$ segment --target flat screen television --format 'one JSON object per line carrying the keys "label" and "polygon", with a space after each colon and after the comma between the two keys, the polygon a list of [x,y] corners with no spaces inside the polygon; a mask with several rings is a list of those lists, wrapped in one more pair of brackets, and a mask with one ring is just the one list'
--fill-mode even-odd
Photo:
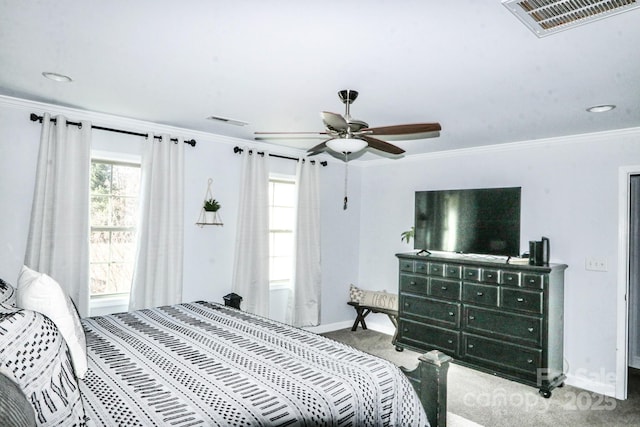
{"label": "flat screen television", "polygon": [[520,229],[521,187],[420,191],[415,192],[415,225],[414,248],[420,250],[454,252],[458,253],[518,256],[520,249]]}

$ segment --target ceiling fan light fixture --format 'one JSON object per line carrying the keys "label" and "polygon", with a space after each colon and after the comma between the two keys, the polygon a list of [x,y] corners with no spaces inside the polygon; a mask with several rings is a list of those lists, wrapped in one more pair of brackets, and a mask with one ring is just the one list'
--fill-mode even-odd
{"label": "ceiling fan light fixture", "polygon": [[339,138],[337,139],[332,139],[326,143],[327,147],[332,150],[339,153],[355,153],[365,149],[368,145],[366,141],[356,138]]}

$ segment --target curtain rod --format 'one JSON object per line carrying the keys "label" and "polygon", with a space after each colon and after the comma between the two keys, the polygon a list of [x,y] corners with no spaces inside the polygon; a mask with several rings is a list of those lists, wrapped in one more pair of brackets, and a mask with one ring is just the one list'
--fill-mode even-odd
{"label": "curtain rod", "polygon": [[[298,161],[300,159],[293,157],[287,156],[269,153],[268,156],[273,157],[285,159]],[[235,146],[233,150],[236,154],[242,153],[244,151],[241,147]],[[322,161],[318,163],[323,166],[327,166],[328,163],[326,161]],[[256,154],[258,154],[262,156],[266,153],[262,152],[256,152]],[[311,164],[315,164],[315,160],[310,160]],[[253,153],[253,151],[249,149],[249,154]],[[305,160],[304,158],[303,161]]]}
{"label": "curtain rod", "polygon": [[[142,136],[146,137],[149,135],[142,133],[110,128],[94,125],[92,125],[92,128],[95,129],[113,132],[137,136]],[[36,121],[42,123],[43,119],[43,116],[39,116],[34,113],[30,113],[30,120],[35,122]],[[188,144],[195,148],[197,142],[193,139],[189,140],[185,140],[184,143]],[[67,125],[73,125],[81,127],[81,122],[75,122],[67,121]],[[51,118],[50,121],[56,123],[56,118]],[[171,141],[176,142],[179,140],[176,138],[172,138]],[[161,139],[161,136],[154,136],[155,139]]]}

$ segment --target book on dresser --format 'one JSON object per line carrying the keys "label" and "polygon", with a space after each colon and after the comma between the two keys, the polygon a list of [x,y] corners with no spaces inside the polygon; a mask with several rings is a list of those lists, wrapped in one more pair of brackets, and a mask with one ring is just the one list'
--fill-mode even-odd
{"label": "book on dresser", "polygon": [[399,261],[399,304],[396,348],[400,351],[404,348],[420,351],[439,350],[454,358],[457,363],[536,387],[542,396],[550,398],[552,389],[563,386],[566,377],[563,371],[563,333],[564,271],[568,265],[535,266],[507,263],[507,257],[483,257],[442,253],[420,256],[415,253],[396,254]]}

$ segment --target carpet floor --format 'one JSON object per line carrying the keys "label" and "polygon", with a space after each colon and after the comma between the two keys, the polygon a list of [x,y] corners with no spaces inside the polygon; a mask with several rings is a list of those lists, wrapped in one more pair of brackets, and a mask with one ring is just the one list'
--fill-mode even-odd
{"label": "carpet floor", "polygon": [[[553,390],[551,398],[546,399],[540,396],[536,388],[511,381],[461,366],[454,363],[449,367],[448,386],[448,416],[447,421],[449,427],[473,427],[477,426],[494,427],[556,426],[569,427],[602,426],[640,426],[640,371],[630,370],[628,385],[628,399],[623,401],[587,391],[567,385]],[[349,328],[321,334],[328,337],[410,369],[417,367],[417,358],[419,354],[408,350],[397,352],[392,344],[390,336],[371,330],[358,330],[352,333]]]}

